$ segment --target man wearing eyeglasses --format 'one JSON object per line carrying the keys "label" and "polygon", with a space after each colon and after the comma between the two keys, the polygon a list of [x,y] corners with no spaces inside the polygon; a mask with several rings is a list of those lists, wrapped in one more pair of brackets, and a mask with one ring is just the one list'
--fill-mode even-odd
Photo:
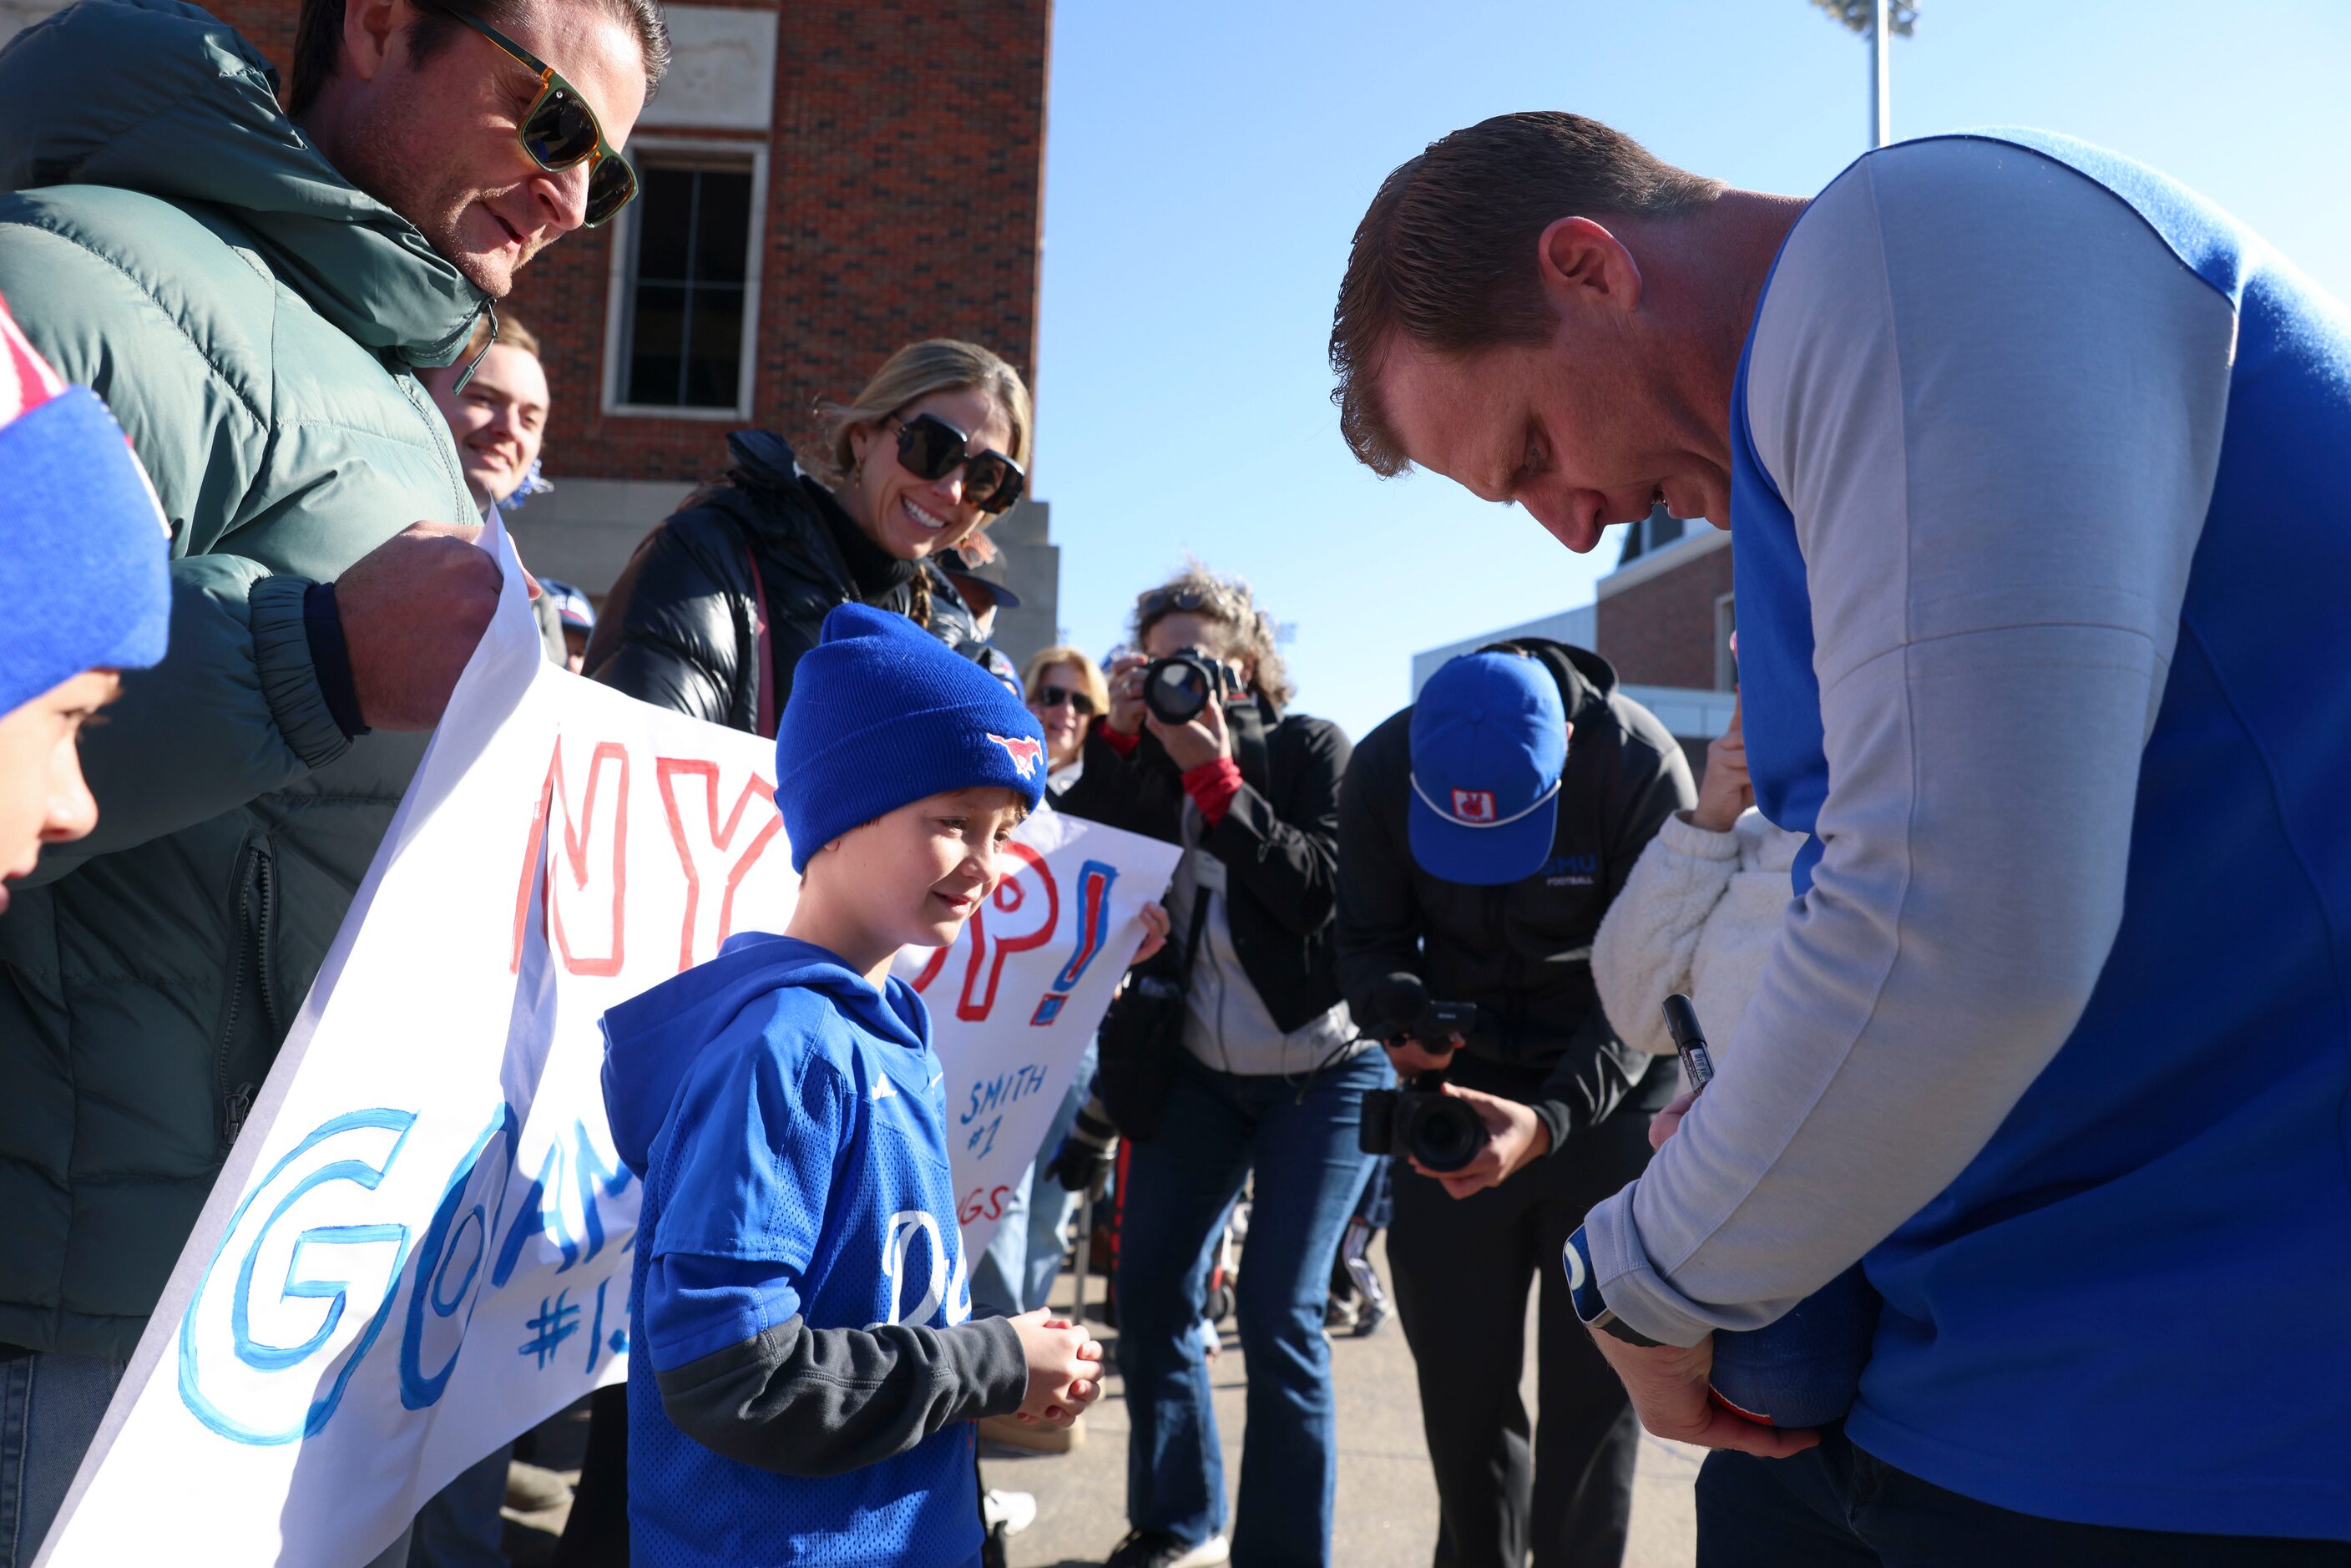
{"label": "man wearing eyeglasses", "polygon": [[0,1122],[0,1568],[29,1562],[378,842],[497,596],[497,570],[471,542],[475,514],[450,435],[414,373],[455,360],[477,319],[538,249],[612,213],[634,186],[619,151],[667,59],[666,34],[652,0],[482,0],[477,13],[422,12],[407,0],[305,0],[290,92],[237,34],[195,8],[152,0],[83,0],[19,35],[0,57],[0,286],[52,364],[106,397],[151,474],[172,533],[173,635],[166,662],[133,682],[83,752],[105,825],[23,884],[0,935],[0,1081],[23,1113]]}

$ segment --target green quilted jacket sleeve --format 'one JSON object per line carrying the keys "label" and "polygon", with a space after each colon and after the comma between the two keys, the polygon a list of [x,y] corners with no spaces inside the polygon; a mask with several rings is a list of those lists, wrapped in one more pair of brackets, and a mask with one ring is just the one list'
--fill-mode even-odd
{"label": "green quilted jacket sleeve", "polygon": [[83,860],[176,831],[245,804],[340,756],[350,746],[325,706],[302,626],[302,599],[310,580],[235,553],[246,497],[259,492],[268,456],[268,420],[249,389],[223,376],[174,316],[118,263],[51,225],[37,206],[0,198],[0,290],[29,339],[68,382],[89,386],[106,400],[147,467],[172,531],[172,602],[169,652],[157,668],[127,675],[123,696],[83,739],[84,765],[101,809],[97,832],[68,852],[47,852],[30,883],[51,881]]}

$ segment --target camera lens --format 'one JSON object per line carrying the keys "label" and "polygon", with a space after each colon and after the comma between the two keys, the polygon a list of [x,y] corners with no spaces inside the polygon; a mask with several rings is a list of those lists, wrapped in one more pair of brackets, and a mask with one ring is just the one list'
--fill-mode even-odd
{"label": "camera lens", "polygon": [[1180,657],[1153,662],[1145,671],[1143,694],[1146,707],[1165,723],[1178,724],[1189,722],[1205,708],[1211,694],[1207,674],[1197,661]]}
{"label": "camera lens", "polygon": [[1485,1124],[1471,1106],[1459,1100],[1428,1094],[1417,1107],[1409,1134],[1409,1151],[1413,1158],[1430,1170],[1444,1172],[1458,1169],[1470,1162],[1488,1141]]}

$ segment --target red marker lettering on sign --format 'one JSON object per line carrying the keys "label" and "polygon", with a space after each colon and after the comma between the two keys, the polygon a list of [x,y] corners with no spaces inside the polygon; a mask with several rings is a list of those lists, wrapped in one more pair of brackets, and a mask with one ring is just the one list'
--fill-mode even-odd
{"label": "red marker lettering on sign", "polygon": [[[625,747],[615,741],[596,742],[590,756],[585,790],[578,814],[573,813],[564,767],[562,737],[558,737],[529,828],[517,896],[509,972],[518,972],[530,910],[532,888],[538,876],[552,809],[559,803],[562,811],[561,860],[549,864],[542,916],[565,967],[574,975],[608,977],[619,974],[624,958],[627,817],[630,762]],[[568,904],[583,919],[590,912],[580,901],[598,872],[610,884],[610,946],[605,955],[577,955],[571,949],[564,912]],[[611,845],[609,865],[591,862],[590,848],[608,835]]]}
{"label": "red marker lettering on sign", "polygon": [[[926,991],[958,946],[969,944],[963,981],[956,1016],[966,1021],[985,1021],[996,1003],[1006,961],[1014,955],[1041,946],[1052,939],[1060,920],[1060,896],[1055,878],[1041,854],[1017,841],[1006,848],[1025,863],[1023,870],[1002,878],[990,900],[973,915],[955,945],[935,950],[911,984],[918,993]],[[1023,926],[1011,934],[991,933],[989,918],[992,909],[999,925]],[[1040,888],[1043,894],[1041,913],[1028,910]]]}
{"label": "red marker lettering on sign", "polygon": [[968,1225],[980,1218],[1001,1219],[1005,1202],[1011,1189],[1010,1186],[999,1186],[992,1189],[975,1188],[965,1199],[958,1211],[958,1224]]}
{"label": "red marker lettering on sign", "polygon": [[[681,926],[678,967],[681,973],[697,962],[695,930],[703,893],[704,860],[713,861],[712,873],[725,866],[725,878],[715,935],[700,956],[713,956],[731,933],[735,897],[739,885],[783,827],[773,807],[773,784],[755,774],[748,776],[723,821],[719,813],[718,765],[705,759],[659,758],[655,763],[657,779],[671,834],[686,882],[685,906]],[[722,860],[746,825],[747,812],[757,829],[731,861]],[[687,802],[695,803],[696,831],[690,834],[685,821]]]}

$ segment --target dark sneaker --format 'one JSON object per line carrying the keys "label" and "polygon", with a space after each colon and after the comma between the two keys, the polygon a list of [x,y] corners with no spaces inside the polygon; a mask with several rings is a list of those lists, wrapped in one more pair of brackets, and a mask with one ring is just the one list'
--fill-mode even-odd
{"label": "dark sneaker", "polygon": [[1169,1532],[1137,1531],[1131,1532],[1105,1560],[1104,1568],[1208,1568],[1229,1562],[1229,1542],[1220,1533],[1198,1543],[1187,1544]]}

